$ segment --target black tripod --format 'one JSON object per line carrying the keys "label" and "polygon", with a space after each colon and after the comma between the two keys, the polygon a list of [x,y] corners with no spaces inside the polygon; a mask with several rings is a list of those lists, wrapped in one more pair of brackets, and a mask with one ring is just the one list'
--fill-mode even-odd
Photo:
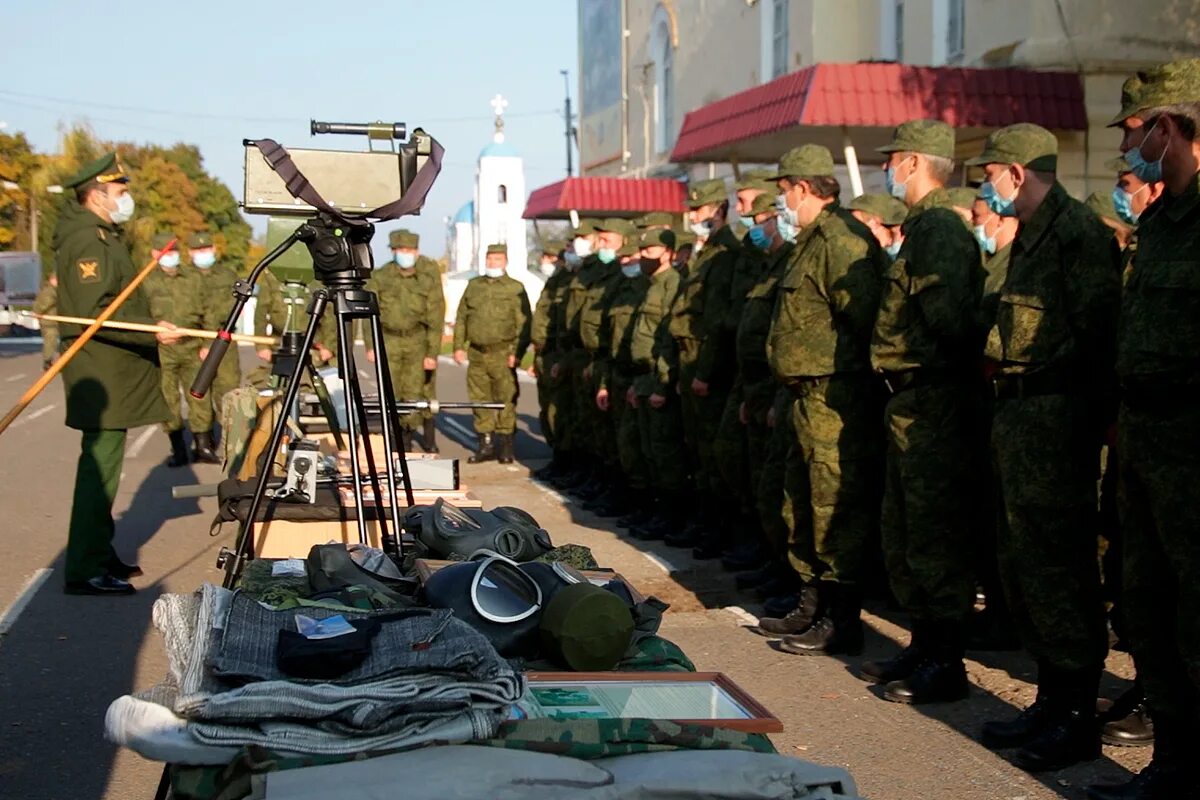
{"label": "black tripod", "polygon": [[[375,226],[364,222],[351,222],[324,211],[303,224],[256,266],[247,280],[239,280],[233,288],[235,303],[191,388],[192,395],[203,398],[231,341],[231,334],[261,272],[299,240],[312,254],[314,272],[323,285],[311,294],[308,324],[291,363],[290,373],[282,376],[286,386],[281,413],[273,429],[245,519],[241,523],[234,551],[222,547],[216,565],[225,570],[224,588],[234,588],[245,562],[253,557],[253,529],[272,472],[271,465],[286,432],[289,412],[296,404],[304,369],[313,373],[310,354],[321,321],[331,303],[337,322],[338,371],[342,382],[359,542],[369,543],[363,488],[363,473],[358,446],[359,436],[368,437],[368,419],[354,355],[353,324],[360,319],[370,326],[376,351],[375,375],[382,403],[382,433],[386,459],[387,497],[392,517],[390,525],[381,501],[384,497],[372,447],[366,446],[366,478],[370,481],[377,504],[376,520],[383,549],[398,562],[403,557],[397,489],[398,477],[403,483],[406,507],[414,504],[411,480],[403,450],[395,446],[401,441],[399,419],[386,354],[377,296],[364,288],[373,264],[369,245]],[[329,415],[333,425],[337,425],[336,414]]]}

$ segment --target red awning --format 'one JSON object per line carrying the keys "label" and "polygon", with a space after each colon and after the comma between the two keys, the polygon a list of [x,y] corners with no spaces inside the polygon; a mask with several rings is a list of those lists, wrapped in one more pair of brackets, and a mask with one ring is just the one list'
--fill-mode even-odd
{"label": "red awning", "polygon": [[682,212],[685,208],[685,185],[673,179],[653,178],[572,177],[534,190],[527,201],[523,216],[527,219],[567,219],[572,209],[584,216],[631,216],[653,211]]}
{"label": "red awning", "polygon": [[687,113],[670,159],[675,162],[736,161],[747,163],[775,161],[786,149],[807,142],[822,143],[839,155],[847,132],[860,151],[887,143],[892,127],[911,119],[934,118],[981,135],[995,128],[1018,122],[1032,122],[1053,130],[1086,130],[1088,126],[1081,78],[1077,73],[1046,72],[1018,69],[977,69],[917,66],[889,63],[816,64]]}

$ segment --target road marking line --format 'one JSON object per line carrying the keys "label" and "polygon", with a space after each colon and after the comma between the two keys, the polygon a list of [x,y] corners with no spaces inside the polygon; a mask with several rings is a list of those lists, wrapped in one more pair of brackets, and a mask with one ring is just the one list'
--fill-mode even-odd
{"label": "road marking line", "polygon": [[722,610],[730,613],[742,621],[750,625],[757,625],[759,622],[759,618],[751,614],[739,606],[730,606],[722,608]]}
{"label": "road marking line", "polygon": [[51,404],[31,413],[27,416],[13,423],[10,427],[15,428],[20,427],[46,414],[55,409],[57,405],[52,403]]}
{"label": "road marking line", "polygon": [[369,379],[371,376],[364,370],[358,368],[358,374],[360,378],[365,379]]}
{"label": "road marking line", "polygon": [[451,429],[452,434],[457,433],[458,435],[453,437],[461,444],[468,447],[474,447],[476,440],[475,434],[470,430],[450,417],[442,416],[440,422],[447,426]]}
{"label": "road marking line", "polygon": [[129,449],[128,454],[129,458],[137,458],[149,440],[156,430],[155,426],[149,426],[139,435]]}
{"label": "road marking line", "polygon": [[53,570],[49,568],[42,568],[37,570],[28,578],[17,596],[0,616],[0,637],[7,635],[14,625],[20,615],[30,603],[37,592],[49,577]]}
{"label": "road marking line", "polygon": [[572,505],[572,500],[568,497],[563,495],[551,487],[531,477],[530,482],[541,491],[560,503],[564,505]]}
{"label": "road marking line", "polygon": [[664,571],[665,573],[670,574],[676,571],[676,568],[667,560],[653,553],[646,552],[642,552],[643,556]]}
{"label": "road marking line", "polygon": [[25,377],[25,373],[20,373],[13,375],[6,378],[6,382],[14,382],[21,379]]}

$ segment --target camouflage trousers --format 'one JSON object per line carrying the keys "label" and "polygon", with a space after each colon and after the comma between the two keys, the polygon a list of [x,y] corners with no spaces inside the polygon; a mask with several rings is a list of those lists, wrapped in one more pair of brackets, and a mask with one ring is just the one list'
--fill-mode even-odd
{"label": "camouflage trousers", "polygon": [[579,368],[574,374],[575,405],[577,432],[582,450],[607,466],[612,467],[616,466],[619,460],[612,445],[613,440],[610,416],[597,407],[595,399],[599,384],[595,373],[595,361],[590,351],[584,351]]}
{"label": "camouflage trousers", "polygon": [[41,322],[39,326],[43,340],[42,353],[43,361],[48,364],[56,360],[59,354],[59,346],[60,340],[59,329],[57,323],[49,322]]}
{"label": "camouflage trousers", "polygon": [[[556,422],[554,429],[556,451],[569,454],[580,454],[586,452],[584,438],[580,420],[579,396],[575,386],[582,368],[581,362],[585,356],[582,351],[575,350],[560,354],[556,363],[558,370],[558,376],[551,379],[550,387],[556,412]],[[549,372],[553,373],[555,365],[551,365]]]}
{"label": "camouflage trousers", "polygon": [[1084,400],[1063,395],[1049,395],[997,401],[992,429],[992,445],[1003,504],[997,527],[997,549],[1001,576],[1012,617],[1026,649],[1035,657],[1063,670],[1080,670],[1102,666],[1107,650],[1107,636],[1096,552],[1096,468],[1099,446],[1084,417]]}
{"label": "camouflage trousers", "polygon": [[788,549],[789,563],[804,580],[861,584],[866,574],[870,548],[879,524],[883,442],[874,381],[871,375],[838,375],[806,381],[792,390],[796,398],[791,408],[795,438],[786,463],[792,498],[794,523]]}
{"label": "camouflage trousers", "polygon": [[909,388],[889,398],[884,415],[888,441],[881,533],[886,570],[897,600],[919,622],[963,622],[973,607],[975,588],[972,566],[969,518],[972,406],[971,388],[949,383]]}
{"label": "camouflage trousers", "polygon": [[741,420],[742,392],[738,389],[730,392],[726,399],[712,444],[712,455],[716,473],[720,475],[722,482],[733,491],[729,501],[737,504],[743,524],[754,530],[759,526],[755,509],[747,427]]}
{"label": "camouflage trousers", "polygon": [[698,353],[698,345],[689,350],[680,349],[680,395],[685,436],[694,467],[693,478],[696,490],[705,495],[713,492],[722,493],[726,488],[724,480],[716,466],[713,448],[729,389],[718,385],[710,385],[708,394],[704,396],[694,394],[690,385],[696,376],[696,365],[695,358]]}
{"label": "camouflage trousers", "polygon": [[645,490],[651,488],[650,467],[643,450],[641,435],[638,426],[638,409],[628,404],[627,395],[633,384],[632,375],[619,373],[615,371],[608,383],[609,397],[609,413],[612,418],[615,440],[621,470],[630,488],[636,490]]}
{"label": "camouflage trousers", "polygon": [[[425,376],[426,372],[423,368],[423,361],[426,349],[426,340],[422,329],[414,335],[385,335],[384,344],[395,399],[399,401],[415,401],[425,399]],[[419,414],[401,414],[400,419],[401,426],[408,430],[417,430],[421,428],[423,417]]]}
{"label": "camouflage trousers", "polygon": [[207,397],[206,401],[211,403],[209,414],[209,428],[213,418],[218,417],[225,398],[227,394],[241,385],[241,373],[239,353],[239,346],[232,346],[222,360]]}
{"label": "camouflage trousers", "polygon": [[473,411],[475,433],[480,434],[490,433],[509,434],[515,432],[516,420],[516,404],[519,388],[515,370],[508,365],[508,348],[496,346],[485,352],[474,347],[470,348],[466,380],[469,399],[474,402],[502,402],[506,405],[502,410],[478,409]]}
{"label": "camouflage trousers", "polygon": [[553,356],[543,356],[540,352],[534,357],[534,367],[536,375],[536,386],[539,409],[539,423],[543,438],[553,450],[557,450],[555,427],[558,417],[557,399],[549,372],[553,363]]}
{"label": "camouflage trousers", "polygon": [[[200,367],[198,342],[191,340],[172,345],[159,345],[162,390],[168,411],[168,419],[164,424],[164,430],[169,433],[181,430],[183,426],[180,397],[181,392],[186,402],[188,427],[194,433],[206,433],[212,430],[214,414],[211,397],[215,392],[216,380],[208,396],[202,399],[192,398],[189,389]],[[230,348],[234,351],[227,355],[225,361],[236,356],[236,348]]]}
{"label": "camouflage trousers", "polygon": [[1196,502],[1200,479],[1200,410],[1190,398],[1171,397],[1165,391],[1159,408],[1121,408],[1118,426],[1118,450],[1121,454],[1119,500],[1124,541],[1124,597],[1128,638],[1151,713],[1200,723],[1200,535],[1200,503]]}
{"label": "camouflage trousers", "polygon": [[766,427],[768,432],[764,457],[756,487],[756,505],[765,537],[772,551],[778,554],[781,558],[786,556],[789,537],[794,521],[792,497],[787,490],[788,483],[787,474],[788,456],[794,445],[794,425],[791,411],[792,399],[786,391],[778,391],[772,402],[774,425]]}
{"label": "camouflage trousers", "polygon": [[678,493],[688,488],[690,476],[688,451],[684,443],[682,415],[679,397],[671,390],[667,395],[665,405],[658,409],[652,408],[648,395],[638,397],[638,406],[633,415],[627,415],[625,424],[634,426],[640,441],[641,452],[648,468],[650,486],[659,492]]}

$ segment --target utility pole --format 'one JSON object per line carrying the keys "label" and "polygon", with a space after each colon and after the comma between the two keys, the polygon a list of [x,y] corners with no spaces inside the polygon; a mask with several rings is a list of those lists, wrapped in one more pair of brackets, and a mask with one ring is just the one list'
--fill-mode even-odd
{"label": "utility pole", "polygon": [[572,152],[573,136],[574,132],[572,122],[572,115],[568,71],[564,69],[559,71],[564,79],[565,102],[564,107],[564,118],[565,128],[567,177],[573,177],[573,156]]}

